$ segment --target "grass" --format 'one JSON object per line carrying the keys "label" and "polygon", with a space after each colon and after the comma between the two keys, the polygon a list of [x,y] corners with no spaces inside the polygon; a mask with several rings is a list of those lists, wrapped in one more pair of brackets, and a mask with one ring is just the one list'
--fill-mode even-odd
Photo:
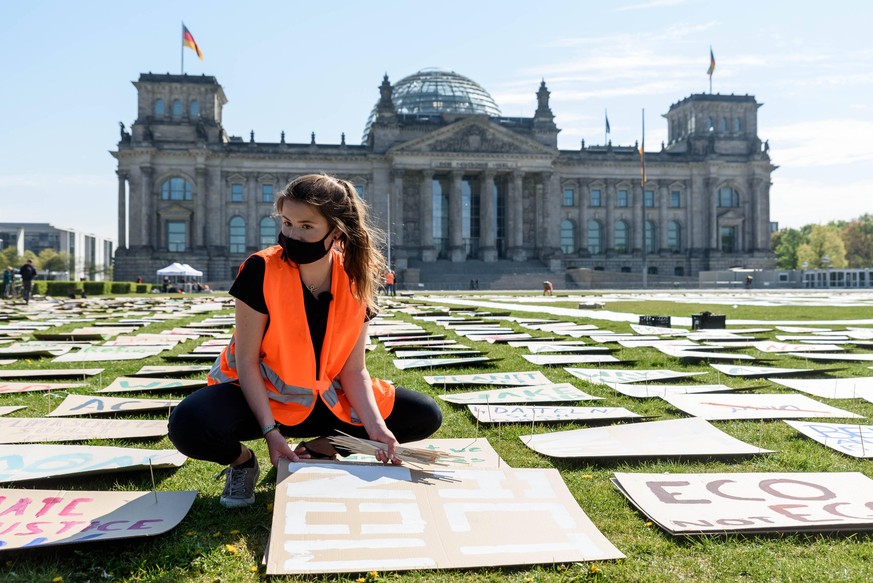
{"label": "grass", "polygon": [[[531,431],[531,425],[477,425],[465,408],[439,401],[445,421],[436,438],[487,437],[502,458],[512,467],[557,468],[585,513],[628,558],[620,561],[585,564],[390,573],[271,578],[277,581],[390,581],[405,582],[442,581],[454,582],[707,581],[861,581],[873,580],[873,538],[869,534],[673,537],[648,523],[609,482],[614,472],[762,472],[857,471],[873,477],[869,460],[859,460],[842,455],[804,437],[780,421],[726,421],[713,423],[729,434],[777,453],[741,459],[688,459],[589,461],[549,459],[523,446],[518,437]],[[200,492],[190,513],[176,529],[157,537],[0,552],[0,581],[118,582],[259,581],[266,577],[260,563],[266,548],[272,516],[275,471],[264,468],[253,508],[227,512],[217,504],[222,484],[213,478],[221,468],[209,463],[190,460],[179,469],[154,472],[158,490],[196,490]],[[648,348],[617,350],[622,358],[636,360],[635,367],[706,372],[694,378],[694,383],[722,383],[737,387],[768,386],[756,392],[791,392],[765,381],[723,376],[704,364],[684,364]],[[553,382],[570,382],[589,393],[606,398],[598,403],[664,419],[684,416],[659,399],[632,399],[605,387],[582,382],[559,367],[541,368]],[[869,307],[758,307],[741,305],[729,312],[728,325],[733,318],[803,320],[864,318],[871,314]],[[41,489],[148,490],[152,487],[148,471],[48,480],[10,486]],[[380,347],[368,355],[370,373],[434,396],[444,390],[423,382],[428,370],[398,371],[391,363],[393,356]],[[660,295],[656,301],[609,301],[607,309],[645,314],[685,316],[705,310],[725,314],[724,306],[667,302]],[[27,405],[13,416],[42,416],[60,403],[69,391],[0,395],[0,405]],[[140,361],[82,363],[87,367],[105,367],[102,378],[91,378],[86,389],[69,392],[92,392],[107,385],[116,376],[128,375],[146,364],[166,364],[159,356]],[[476,342],[474,346],[501,360],[492,370],[536,370],[521,357],[522,350]],[[96,441],[91,444],[170,449],[165,439]],[[827,403],[873,418],[873,405],[865,400],[821,400]],[[143,327],[142,332],[153,332],[204,319],[203,314]],[[868,364],[858,363],[832,374],[840,376],[872,376]],[[4,367],[71,368],[76,365],[52,364],[48,358]],[[808,367],[810,363],[777,356],[771,366]],[[535,432],[585,427],[581,424],[537,424]],[[628,332],[628,324],[594,321],[601,328]],[[543,304],[576,307],[576,301],[560,298]],[[251,442],[261,460],[267,460],[264,442]],[[171,352],[186,353],[200,342],[188,341]],[[478,373],[483,369],[455,368],[450,374]],[[421,323],[427,330],[456,336],[432,324]],[[160,397],[181,398],[187,393],[161,392]],[[66,330],[88,324],[76,323],[57,328]],[[130,395],[154,399],[154,392]],[[0,531],[8,517],[0,516]]]}

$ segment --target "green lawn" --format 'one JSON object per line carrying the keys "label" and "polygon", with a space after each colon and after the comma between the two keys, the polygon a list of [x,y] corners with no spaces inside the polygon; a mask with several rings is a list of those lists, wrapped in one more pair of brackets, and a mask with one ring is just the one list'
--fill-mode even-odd
{"label": "green lawn", "polygon": [[[583,510],[612,543],[628,557],[624,560],[591,564],[549,565],[501,569],[487,568],[458,571],[425,571],[309,577],[275,577],[275,581],[354,581],[359,579],[406,582],[431,581],[554,581],[868,581],[873,579],[873,540],[870,535],[833,536],[823,535],[672,537],[646,521],[609,482],[614,472],[679,472],[854,471],[873,477],[870,461],[848,458],[804,437],[780,421],[738,421],[713,423],[729,434],[777,453],[738,460],[668,460],[595,463],[548,459],[523,446],[517,436],[531,432],[531,425],[478,426],[465,408],[440,401],[445,423],[436,437],[487,437],[502,458],[512,467],[557,468]],[[228,512],[217,504],[223,483],[213,479],[221,468],[209,463],[189,460],[181,469],[155,471],[158,490],[199,490],[199,495],[190,513],[176,529],[157,537],[0,552],[0,581],[174,581],[257,581],[266,578],[261,564],[271,525],[275,471],[263,472],[254,508]],[[873,316],[873,309],[853,307],[738,307],[727,312],[723,307],[660,301],[610,302],[607,309],[644,314],[685,316],[705,310],[729,314],[728,325],[733,318],[801,320],[863,318]],[[569,382],[591,394],[607,398],[599,403],[665,419],[684,416],[659,399],[642,400],[625,397],[603,386],[586,384],[565,372],[560,366],[541,369],[554,382]],[[151,490],[148,471],[13,484],[14,488]],[[704,364],[686,365],[651,349],[625,349],[615,354],[636,361],[635,367],[706,371],[694,381],[751,388],[764,382],[723,376]],[[399,371],[391,364],[392,356],[381,347],[368,354],[370,373],[435,396],[443,389],[425,384],[421,376],[444,371]],[[27,405],[13,416],[42,416],[65,398],[67,391],[9,394],[0,396],[0,405]],[[158,356],[142,361],[82,363],[82,367],[105,367],[102,379],[89,380],[87,392],[107,386],[113,377],[130,374],[146,364],[168,364]],[[537,368],[521,358],[522,350],[476,342],[475,347],[503,360],[490,370],[533,370]],[[91,444],[169,449],[172,445],[165,437],[160,440],[97,442]],[[821,400],[873,418],[873,404],[860,400]],[[873,376],[867,364],[853,364],[834,374],[838,376]],[[155,332],[205,318],[201,316],[147,326],[141,332]],[[41,368],[76,368],[78,364],[62,365],[40,359],[11,365]],[[778,356],[769,366],[807,367],[809,363]],[[607,329],[629,331],[628,324],[581,320]],[[538,425],[535,432],[584,427],[578,424]],[[252,444],[263,464],[268,459],[263,442]],[[175,353],[187,352],[201,341],[189,341],[174,349]],[[432,324],[421,323],[428,330],[455,336]],[[160,398],[181,398],[185,393],[160,392]],[[482,370],[457,368],[445,374],[464,374]],[[576,301],[549,303],[542,304],[576,307]],[[759,392],[779,392],[784,390],[772,384]],[[0,534],[10,517],[0,515]],[[58,329],[66,330],[87,324],[71,324]],[[155,394],[142,393],[130,396],[154,398]]]}

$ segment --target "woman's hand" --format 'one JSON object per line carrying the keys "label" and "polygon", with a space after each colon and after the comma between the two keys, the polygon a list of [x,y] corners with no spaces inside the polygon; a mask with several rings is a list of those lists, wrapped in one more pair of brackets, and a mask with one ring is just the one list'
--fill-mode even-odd
{"label": "woman's hand", "polygon": [[375,456],[377,460],[383,463],[389,462],[395,465],[399,465],[403,462],[396,458],[396,449],[399,443],[393,433],[383,424],[375,428],[368,430],[369,439],[387,445],[387,450],[377,449]]}
{"label": "woman's hand", "polygon": [[271,462],[274,467],[277,467],[281,458],[285,458],[292,462],[296,462],[304,458],[308,458],[308,455],[299,455],[294,452],[289,445],[285,437],[278,431],[271,431],[266,434],[265,439],[267,443]]}

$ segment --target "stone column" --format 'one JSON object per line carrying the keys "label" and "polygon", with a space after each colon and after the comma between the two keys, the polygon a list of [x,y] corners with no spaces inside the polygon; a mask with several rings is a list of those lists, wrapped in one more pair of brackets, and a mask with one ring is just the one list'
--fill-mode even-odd
{"label": "stone column", "polygon": [[420,236],[421,258],[423,262],[432,262],[436,260],[436,251],[433,244],[433,171],[429,170],[422,171],[422,181],[420,187],[420,212],[421,216],[420,231]]}
{"label": "stone column", "polygon": [[211,248],[217,248],[221,246],[223,229],[222,226],[226,221],[225,217],[227,205],[228,189],[229,191],[227,180],[222,177],[221,171],[217,166],[209,173],[211,186],[209,194],[208,207],[211,210],[205,218],[206,224],[206,239],[207,245]]}
{"label": "stone column", "polygon": [[193,231],[192,244],[194,248],[200,248],[204,246],[205,242],[205,229],[206,201],[208,189],[207,187],[206,166],[197,166],[195,170],[195,176],[196,182],[194,190],[194,200]]}
{"label": "stone column", "polygon": [[770,182],[769,178],[757,178],[755,191],[756,203],[755,217],[757,222],[757,236],[755,250],[761,252],[768,253],[770,249]]}
{"label": "stone column", "polygon": [[403,172],[395,172],[393,176],[392,201],[391,215],[393,226],[392,230],[393,234],[393,242],[396,248],[403,247],[404,243],[403,198]]}
{"label": "stone column", "polygon": [[668,230],[667,209],[669,194],[669,185],[666,180],[659,181],[658,196],[658,218],[656,223],[658,228],[657,245],[656,252],[667,248],[667,238]]}
{"label": "stone column", "polygon": [[616,201],[616,188],[614,180],[607,180],[605,186],[605,198],[604,202],[605,206],[605,223],[603,233],[603,247],[606,252],[614,250],[614,209]]}
{"label": "stone column", "polygon": [[449,199],[449,246],[450,258],[452,262],[463,262],[466,258],[466,254],[463,241],[462,218],[462,206],[461,195],[463,174],[459,171],[452,171],[452,175],[451,187]]}
{"label": "stone column", "polygon": [[579,249],[587,249],[588,219],[588,202],[590,199],[590,186],[580,178],[576,181],[578,197],[578,213],[577,217],[578,225],[577,231],[578,233],[577,250],[577,255]]}
{"label": "stone column", "polygon": [[632,217],[631,231],[632,241],[629,241],[633,254],[640,254],[644,248],[644,227],[645,215],[643,207],[643,187],[636,182],[629,193],[632,198],[630,202],[632,211]]}
{"label": "stone column", "polygon": [[117,169],[118,183],[118,249],[127,248],[127,205],[125,184],[128,177],[127,173]]}
{"label": "stone column", "polygon": [[483,173],[482,182],[480,213],[480,230],[482,238],[481,247],[481,258],[486,262],[493,262],[497,260],[496,236],[496,204],[494,175],[493,171],[488,170]]}
{"label": "stone column", "polygon": [[142,182],[142,194],[141,199],[142,207],[142,214],[140,238],[141,245],[155,249],[162,247],[159,238],[157,207],[153,190],[153,169],[150,165],[140,167]]}
{"label": "stone column", "polygon": [[[253,252],[258,250],[256,226],[257,224],[257,192],[258,182],[256,173],[251,172],[246,174],[246,185],[245,192],[246,210],[244,218],[245,220],[245,243],[247,252]],[[229,234],[229,224],[227,227]]]}
{"label": "stone column", "polygon": [[524,244],[523,188],[523,180],[524,172],[519,170],[513,170],[511,177],[511,186],[509,195],[508,208],[509,213],[508,222],[509,254],[513,261],[523,261],[527,259],[527,254]]}
{"label": "stone column", "polygon": [[708,214],[701,218],[702,222],[704,220],[708,223],[710,231],[709,248],[713,250],[720,250],[719,238],[718,217],[719,210],[718,205],[718,197],[714,191],[714,187],[716,180],[715,178],[707,178],[703,180],[704,188],[704,195],[703,199],[705,202],[704,208]]}

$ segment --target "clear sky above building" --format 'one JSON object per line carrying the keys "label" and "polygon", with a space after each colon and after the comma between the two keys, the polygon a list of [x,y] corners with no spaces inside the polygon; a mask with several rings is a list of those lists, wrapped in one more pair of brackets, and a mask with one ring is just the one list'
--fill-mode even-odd
{"label": "clear sky above building", "polygon": [[543,78],[549,87],[562,150],[603,143],[607,109],[613,145],[631,145],[641,138],[641,110],[646,109],[646,150],[657,151],[668,133],[661,115],[686,95],[709,92],[710,45],[716,58],[713,93],[754,95],[759,103],[759,136],[768,142],[776,170],[771,191],[771,218],[783,227],[853,218],[873,210],[873,138],[873,3],[861,0],[819,5],[791,2],[669,0],[598,2],[577,0],[413,3],[393,0],[324,3],[279,1],[245,3],[226,1],[77,2],[32,0],[5,4],[0,11],[0,54],[4,54],[0,87],[0,221],[46,222],[114,238],[117,227],[115,160],[109,154],[119,140],[119,121],[130,127],[136,116],[136,91],[131,83],[143,72],[180,73],[183,20],[205,55],[202,63],[190,48],[184,52],[185,73],[215,75],[229,98],[222,121],[229,134],[275,143],[284,129],[287,142],[308,142],[313,131],[318,143],[358,142],[385,72],[392,82],[426,67],[442,67],[472,78],[490,92],[505,116],[531,116],[536,108],[535,92]]}

